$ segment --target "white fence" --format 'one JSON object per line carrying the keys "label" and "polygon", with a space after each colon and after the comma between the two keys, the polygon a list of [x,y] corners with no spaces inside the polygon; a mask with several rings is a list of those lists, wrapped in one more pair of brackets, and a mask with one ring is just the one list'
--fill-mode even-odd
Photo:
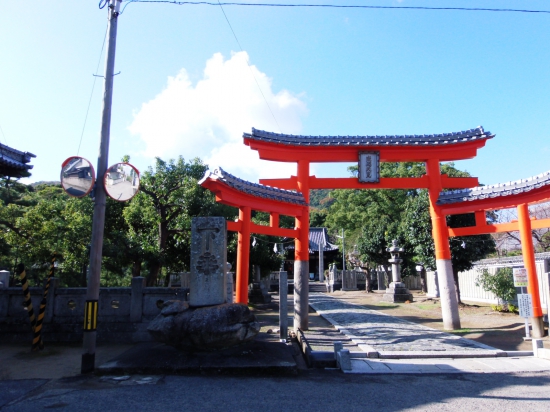
{"label": "white fence", "polygon": [[[459,284],[462,300],[475,302],[498,303],[497,297],[493,294],[485,291],[480,286],[476,286],[477,278],[485,268],[490,273],[495,273],[497,269],[505,267],[514,268],[523,267],[523,261],[522,256],[518,257],[498,259],[488,259],[477,262],[471,270],[467,271],[459,272]],[[550,257],[547,253],[543,254],[536,254],[536,268],[539,286],[539,294],[542,308],[548,308],[550,299],[549,267]],[[436,272],[427,272],[427,278],[428,296],[439,296],[439,292],[437,284]]]}

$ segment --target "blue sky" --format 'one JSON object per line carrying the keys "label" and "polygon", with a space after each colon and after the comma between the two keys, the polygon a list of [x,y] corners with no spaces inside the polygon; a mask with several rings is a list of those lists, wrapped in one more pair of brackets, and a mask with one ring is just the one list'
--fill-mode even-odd
{"label": "blue sky", "polygon": [[[456,164],[479,178],[481,183],[489,184],[524,178],[549,170],[550,140],[550,14],[444,11],[247,7],[227,6],[223,8],[239,41],[239,46],[219,6],[136,3],[129,5],[119,19],[115,79],[109,163],[115,163],[127,153],[136,167],[143,171],[159,156],[166,159],[182,155],[186,160],[197,156],[246,180],[257,181],[258,177],[285,177],[294,172],[294,165],[259,161],[256,154],[242,144],[242,133],[254,127],[276,132],[313,135],[424,134],[458,131],[482,125],[496,135],[479,153],[477,158]],[[23,181],[58,180],[62,160],[77,153],[84,127],[79,154],[97,164],[103,79],[98,78],[91,96],[96,66],[102,75],[105,57],[100,54],[107,23],[106,9],[98,10],[98,0],[73,0],[13,2],[2,1],[0,17],[0,142],[36,154],[32,178]],[[543,0],[420,0],[308,1],[296,0],[291,3],[346,4],[397,6],[454,6],[550,10],[550,4]],[[346,165],[314,165],[317,176],[347,176]],[[86,126],[84,122],[90,97],[91,103]]]}

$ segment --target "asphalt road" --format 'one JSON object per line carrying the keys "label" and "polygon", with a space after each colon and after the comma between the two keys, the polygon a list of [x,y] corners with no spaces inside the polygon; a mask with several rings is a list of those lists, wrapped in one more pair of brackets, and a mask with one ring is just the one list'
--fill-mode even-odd
{"label": "asphalt road", "polygon": [[125,380],[115,381],[110,377],[105,378],[80,376],[55,380],[9,380],[0,382],[0,412],[17,412],[49,410],[84,411],[219,411],[259,411],[263,412],[280,411],[394,411],[411,410],[434,411],[550,411],[550,374],[471,374],[449,375],[347,375],[335,370],[304,370],[298,377],[256,377],[202,376],[132,376]]}

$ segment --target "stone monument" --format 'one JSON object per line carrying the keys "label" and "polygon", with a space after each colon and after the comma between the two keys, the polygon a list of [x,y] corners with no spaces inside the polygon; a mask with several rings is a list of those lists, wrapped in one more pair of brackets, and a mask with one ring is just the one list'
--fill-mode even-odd
{"label": "stone monument", "polygon": [[267,289],[261,280],[261,273],[260,266],[254,264],[254,282],[251,284],[249,284],[248,293],[248,302],[256,304],[265,304],[271,302],[271,297],[269,294]]}
{"label": "stone monument", "polygon": [[258,334],[260,326],[246,304],[226,303],[227,298],[226,229],[226,220],[221,217],[203,217],[192,219],[191,254],[191,268],[189,302],[174,300],[165,303],[161,312],[149,325],[147,329],[154,339],[180,349],[207,350],[215,350],[237,345],[252,340]]}
{"label": "stone monument", "polygon": [[403,260],[398,257],[405,250],[398,246],[397,240],[393,240],[391,247],[387,248],[387,251],[391,253],[391,258],[387,261],[392,264],[392,281],[386,290],[386,292],[383,296],[382,300],[388,302],[404,302],[408,301],[412,302],[413,298],[409,290],[401,280],[400,265]]}
{"label": "stone monument", "polygon": [[342,291],[356,291],[358,290],[357,283],[357,279],[356,272],[352,270],[343,270],[342,273]]}
{"label": "stone monument", "polygon": [[227,291],[226,285],[227,259],[226,234],[226,220],[222,217],[206,217],[192,219],[191,252],[191,271],[189,301],[189,305],[193,307],[210,306],[225,303]]}

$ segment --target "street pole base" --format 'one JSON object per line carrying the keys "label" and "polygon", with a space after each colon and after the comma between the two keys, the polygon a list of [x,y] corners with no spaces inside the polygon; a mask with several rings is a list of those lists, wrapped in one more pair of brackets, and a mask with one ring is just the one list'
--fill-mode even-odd
{"label": "street pole base", "polygon": [[87,353],[82,354],[81,367],[81,374],[86,374],[94,372],[95,368],[95,353],[91,354]]}

